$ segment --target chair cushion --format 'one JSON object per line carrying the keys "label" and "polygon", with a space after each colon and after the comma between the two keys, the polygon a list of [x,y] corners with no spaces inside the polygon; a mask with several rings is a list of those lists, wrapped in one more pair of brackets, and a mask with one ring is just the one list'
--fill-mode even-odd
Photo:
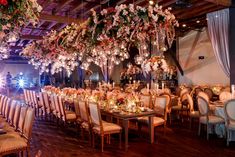
{"label": "chair cushion", "polygon": [[[164,124],[165,120],[163,118],[159,117],[153,117],[153,125],[156,126]],[[137,120],[141,123],[149,124],[149,118],[147,117],[142,117]]]}
{"label": "chair cushion", "polygon": [[76,114],[74,113],[68,113],[70,114],[66,114],[66,119],[69,120],[76,120],[77,118]]}
{"label": "chair cushion", "polygon": [[0,140],[0,154],[3,153],[13,152],[19,150],[27,148],[27,141],[24,139],[20,137],[15,137],[8,134],[4,135],[1,135]]}
{"label": "chair cushion", "polygon": [[[209,123],[215,124],[218,123],[224,123],[225,122],[223,118],[216,116],[209,116],[208,124]],[[200,122],[204,124],[208,123],[207,122],[206,120],[207,120],[206,116],[201,116],[200,118]]]}
{"label": "chair cushion", "polygon": [[[123,129],[118,125],[113,123],[104,122],[103,120],[102,125],[103,123],[103,129],[104,133],[115,132],[119,132]],[[94,131],[100,134],[101,133],[100,130],[100,126],[94,126],[93,129]]]}
{"label": "chair cushion", "polygon": [[199,111],[192,111],[194,112],[190,112],[190,117],[197,118],[199,118]]}

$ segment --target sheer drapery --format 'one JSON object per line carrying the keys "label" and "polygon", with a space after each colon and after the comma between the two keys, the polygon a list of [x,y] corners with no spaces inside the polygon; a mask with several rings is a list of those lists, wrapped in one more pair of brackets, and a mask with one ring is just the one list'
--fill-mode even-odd
{"label": "sheer drapery", "polygon": [[208,13],[207,16],[208,30],[212,45],[217,61],[224,72],[229,78],[230,74],[230,69],[229,50],[229,9],[223,9],[225,10],[215,11],[217,12]]}

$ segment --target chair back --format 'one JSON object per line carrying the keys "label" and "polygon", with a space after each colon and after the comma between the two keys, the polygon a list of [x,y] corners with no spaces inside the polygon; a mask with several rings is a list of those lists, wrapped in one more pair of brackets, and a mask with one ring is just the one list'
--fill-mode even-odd
{"label": "chair back", "polygon": [[192,96],[189,94],[185,95],[187,96],[187,100],[189,105],[189,109],[191,113],[192,112],[194,111],[194,104]]}
{"label": "chair back", "polygon": [[199,92],[198,95],[199,96],[203,98],[209,103],[210,100],[208,95],[204,92]]}
{"label": "chair back", "polygon": [[2,109],[1,113],[2,111],[2,116],[5,117],[5,111],[7,104],[7,102],[9,98],[5,96],[4,100],[3,98],[3,104]]}
{"label": "chair back", "polygon": [[188,88],[184,88],[180,90],[180,95],[178,96],[182,97],[185,93],[189,93]]}
{"label": "chair back", "polygon": [[44,97],[43,99],[43,95],[40,91],[38,95],[39,97],[39,102],[40,104],[39,105],[43,107],[43,109],[47,108],[45,106]]}
{"label": "chair back", "polygon": [[8,118],[9,112],[11,105],[11,100],[12,99],[8,98],[6,104],[4,112],[4,117],[7,118]]}
{"label": "chair back", "polygon": [[164,116],[166,114],[165,111],[166,113],[167,103],[167,97],[165,96],[157,96],[155,99],[154,103],[154,107],[153,108],[157,114]]}
{"label": "chair back", "polygon": [[9,113],[8,120],[10,123],[11,124],[13,124],[13,122],[15,111],[16,105],[17,103],[14,99],[11,103],[11,105]]}
{"label": "chair back", "polygon": [[45,105],[47,112],[49,113],[51,109],[50,107],[49,98],[48,94],[46,92],[42,92],[42,94]]}
{"label": "chair back", "polygon": [[23,89],[24,99],[26,104],[28,104],[28,97],[26,92],[28,91],[25,89]]}
{"label": "chair back", "polygon": [[168,93],[163,93],[159,95],[161,96],[165,96],[167,98],[166,101],[166,106],[167,108],[165,109],[170,110],[171,106],[171,95]]}
{"label": "chair back", "polygon": [[79,103],[80,102],[76,99],[75,98],[74,103],[75,114],[80,117]]}
{"label": "chair back", "polygon": [[82,120],[86,122],[89,122],[89,118],[88,109],[87,105],[85,101],[79,101],[78,105],[79,104],[80,115]]}
{"label": "chair back", "polygon": [[194,91],[195,91],[195,93],[196,97],[199,93],[199,92],[203,92],[203,89],[200,87],[196,87]]}
{"label": "chair back", "polygon": [[13,122],[13,127],[17,130],[18,129],[19,117],[20,117],[21,105],[17,104],[15,108],[15,110]]}
{"label": "chair back", "polygon": [[142,95],[141,93],[140,97],[140,101],[143,105],[145,107],[152,108],[151,101],[151,96],[149,95]]}
{"label": "chair back", "polygon": [[58,96],[54,95],[53,97],[54,101],[54,103],[56,111],[58,117],[61,118],[63,115],[63,113],[59,103],[59,100]]}
{"label": "chair back", "polygon": [[30,102],[33,107],[35,107],[34,98],[33,91],[31,90],[29,90],[30,98]]}
{"label": "chair back", "polygon": [[200,96],[198,96],[197,99],[198,106],[200,115],[203,116],[204,116],[208,115],[209,110],[209,106],[208,101],[204,98]]}
{"label": "chair back", "polygon": [[89,102],[88,104],[89,106],[87,107],[89,107],[91,122],[93,126],[102,126],[101,122],[102,123],[100,111],[97,103],[91,102]]}
{"label": "chair back", "polygon": [[66,120],[66,116],[65,109],[64,102],[62,98],[63,97],[58,96],[60,97],[57,97],[59,107],[60,111],[60,113],[62,117],[63,120]]}
{"label": "chair back", "polygon": [[20,112],[19,120],[18,125],[17,131],[18,130],[21,132],[23,132],[23,130],[25,119],[26,112],[28,108],[24,106],[22,106]]}
{"label": "chair back", "polygon": [[0,101],[0,114],[2,115],[3,114],[3,110],[4,102],[6,98],[6,96],[2,95]]}
{"label": "chair back", "polygon": [[230,92],[224,91],[220,93],[219,97],[220,101],[226,101],[232,99],[232,94]]}
{"label": "chair back", "polygon": [[224,108],[227,124],[228,124],[232,122],[234,122],[235,124],[235,99],[230,99],[232,100],[227,101],[224,106]]}
{"label": "chair back", "polygon": [[56,107],[55,103],[54,96],[52,93],[50,96],[50,107],[52,111],[56,111]]}
{"label": "chair back", "polygon": [[37,95],[36,91],[32,91],[33,98],[33,102],[36,108],[38,108],[39,107]]}
{"label": "chair back", "polygon": [[26,112],[24,124],[23,129],[23,136],[27,139],[29,140],[31,137],[32,130],[34,118],[35,118],[34,110],[33,108],[29,108]]}
{"label": "chair back", "polygon": [[204,91],[208,96],[210,101],[212,99],[214,94],[212,90],[213,89],[207,88],[205,88]]}

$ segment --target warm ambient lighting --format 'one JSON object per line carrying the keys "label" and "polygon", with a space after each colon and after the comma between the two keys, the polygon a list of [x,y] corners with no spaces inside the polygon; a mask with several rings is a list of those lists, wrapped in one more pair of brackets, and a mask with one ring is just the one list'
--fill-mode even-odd
{"label": "warm ambient lighting", "polygon": [[186,24],[183,24],[182,27],[186,27]]}
{"label": "warm ambient lighting", "polygon": [[200,20],[197,20],[196,23],[200,23]]}
{"label": "warm ambient lighting", "polygon": [[151,0],[149,2],[150,5],[154,5],[154,2]]}

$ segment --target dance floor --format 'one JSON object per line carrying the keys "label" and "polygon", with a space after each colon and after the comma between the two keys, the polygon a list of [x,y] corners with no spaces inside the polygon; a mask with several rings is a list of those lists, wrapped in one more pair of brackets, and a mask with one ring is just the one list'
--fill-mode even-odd
{"label": "dance floor", "polygon": [[130,157],[130,156],[137,157],[145,156],[174,157],[205,157],[209,156],[218,157],[234,157],[235,151],[235,143],[231,142],[230,147],[226,147],[225,139],[220,139],[215,136],[211,135],[209,141],[206,140],[205,133],[203,133],[201,137],[197,137],[197,128],[195,128],[196,124],[194,124],[194,128],[190,130],[186,121],[184,124],[176,123],[166,129],[165,136],[163,132],[163,128],[156,128],[157,137],[155,143],[153,144],[148,143],[148,138],[147,129],[143,129],[143,133],[139,136],[138,132],[134,125],[131,125],[131,129],[129,137],[129,148],[126,153],[123,148],[121,151],[118,147],[118,137],[112,137],[111,141],[111,145],[105,143],[104,152],[105,153],[101,153],[100,149],[99,140],[96,140],[96,148],[94,149],[90,147],[87,139],[83,140],[78,133],[74,127],[65,128],[56,126],[55,123],[37,119],[34,124],[31,145],[31,156],[36,156],[34,155],[45,157],[73,157],[77,156],[81,157],[88,156],[94,157],[103,156],[101,157],[115,156],[119,157],[123,156]]}

